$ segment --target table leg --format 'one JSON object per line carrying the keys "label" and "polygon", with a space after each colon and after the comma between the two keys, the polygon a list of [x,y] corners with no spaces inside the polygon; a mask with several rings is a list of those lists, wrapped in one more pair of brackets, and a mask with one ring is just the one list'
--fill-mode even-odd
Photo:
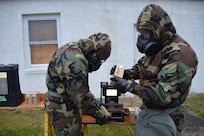
{"label": "table leg", "polygon": [[83,132],[84,136],[88,136],[88,124],[83,124]]}
{"label": "table leg", "polygon": [[48,127],[49,123],[48,125],[49,121],[49,118],[46,110],[44,110],[44,136],[48,136],[49,130],[48,131]]}
{"label": "table leg", "polygon": [[50,121],[49,119],[49,131],[50,129],[49,133],[50,131],[50,136],[55,136],[54,128],[51,122]]}

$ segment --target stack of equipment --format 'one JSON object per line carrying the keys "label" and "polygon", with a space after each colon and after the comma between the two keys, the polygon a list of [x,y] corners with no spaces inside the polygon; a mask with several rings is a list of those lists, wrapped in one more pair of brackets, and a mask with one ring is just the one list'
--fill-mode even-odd
{"label": "stack of equipment", "polygon": [[119,122],[123,122],[124,120],[124,114],[125,112],[123,108],[123,105],[118,103],[118,98],[121,94],[117,91],[117,88],[112,87],[114,86],[110,86],[109,87],[108,82],[101,82],[101,103],[102,101],[102,94],[105,98],[105,100],[104,105],[107,110],[110,114],[111,116],[111,120],[115,120]]}

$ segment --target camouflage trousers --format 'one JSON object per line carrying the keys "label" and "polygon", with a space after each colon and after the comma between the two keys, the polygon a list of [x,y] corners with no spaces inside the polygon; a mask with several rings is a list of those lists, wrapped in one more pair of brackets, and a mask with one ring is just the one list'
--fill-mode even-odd
{"label": "camouflage trousers", "polygon": [[47,94],[46,93],[45,101],[44,103],[49,117],[54,127],[55,132],[56,136],[83,136],[81,121],[81,117],[79,109],[69,100],[65,98],[61,98],[50,96]]}

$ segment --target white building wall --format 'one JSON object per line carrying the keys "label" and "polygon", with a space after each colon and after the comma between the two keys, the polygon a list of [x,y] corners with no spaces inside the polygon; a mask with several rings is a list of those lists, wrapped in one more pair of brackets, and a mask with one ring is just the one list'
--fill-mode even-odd
{"label": "white building wall", "polygon": [[179,0],[181,1],[163,0],[159,1],[155,0],[65,0],[42,0],[38,1],[30,0],[0,0],[0,64],[19,64],[19,72],[20,84],[22,92],[35,91],[46,92],[46,88],[45,81],[46,67],[39,68],[30,70],[26,67],[25,58],[30,56],[25,56],[25,49],[23,20],[22,15],[48,13],[60,13],[60,21],[59,40],[60,46],[68,42],[77,40],[81,38],[85,38],[93,33],[102,32],[109,34],[112,41],[112,52],[110,57],[102,66],[99,71],[91,73],[89,78],[90,82],[90,89],[96,97],[99,97],[100,91],[100,81],[109,81],[110,76],[109,74],[111,67],[115,64],[121,64],[128,68],[132,66],[141,56],[135,48],[135,41],[137,34],[134,29],[134,25],[143,7],[151,3],[158,4],[165,9],[170,16],[177,29],[177,33],[179,34],[190,43],[196,52],[199,59],[198,72],[192,83],[191,92],[195,92],[204,93],[204,83],[203,85],[204,77],[204,73],[202,60],[204,60],[204,54],[203,56],[204,46],[202,45],[204,42],[204,29],[203,25],[204,19],[204,1],[199,1]]}

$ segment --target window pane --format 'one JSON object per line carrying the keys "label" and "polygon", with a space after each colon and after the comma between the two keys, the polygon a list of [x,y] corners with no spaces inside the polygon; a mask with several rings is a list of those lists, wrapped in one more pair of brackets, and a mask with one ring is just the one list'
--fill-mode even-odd
{"label": "window pane", "polygon": [[35,21],[30,21],[28,22],[29,28],[29,41],[42,41],[57,40],[57,35],[56,20],[33,20]]}
{"label": "window pane", "polygon": [[57,47],[58,49],[57,44],[49,44],[49,45],[44,44],[42,45],[32,45],[30,46],[31,52],[31,63],[34,64],[45,64],[49,63],[50,60],[53,54],[57,49]]}

